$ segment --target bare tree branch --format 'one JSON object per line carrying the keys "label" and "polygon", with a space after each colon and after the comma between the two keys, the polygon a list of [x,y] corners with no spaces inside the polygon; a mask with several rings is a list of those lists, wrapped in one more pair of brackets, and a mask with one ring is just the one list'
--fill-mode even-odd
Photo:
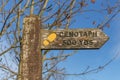
{"label": "bare tree branch", "polygon": [[17,72],[15,72],[6,66],[4,65],[0,65],[0,69],[1,68],[8,71],[13,74],[16,75],[17,75]]}
{"label": "bare tree branch", "polygon": [[3,31],[8,19],[9,19],[10,16],[16,8],[23,0],[20,0],[17,5],[14,6],[6,18],[1,30],[1,34],[0,32],[1,35]]}

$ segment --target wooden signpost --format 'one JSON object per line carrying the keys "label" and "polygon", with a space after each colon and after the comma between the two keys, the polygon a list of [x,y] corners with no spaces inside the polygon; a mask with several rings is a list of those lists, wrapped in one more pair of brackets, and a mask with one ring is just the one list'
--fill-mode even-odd
{"label": "wooden signpost", "polygon": [[109,39],[107,35],[102,32],[102,30],[95,28],[97,29],[76,29],[60,30],[43,30],[39,31],[41,32],[41,49],[92,49],[99,48]]}
{"label": "wooden signpost", "polygon": [[30,15],[30,16],[25,17],[23,23],[24,23],[23,32],[21,51],[20,60],[19,70],[18,79],[16,80],[42,80],[42,55],[41,50],[44,49],[92,49],[99,48],[108,40],[108,36],[105,34],[99,29],[79,29],[59,30],[45,30],[41,29],[41,23],[39,17],[34,15]]}
{"label": "wooden signpost", "polygon": [[34,15],[29,15],[31,16],[26,16],[23,21],[23,30],[22,43],[21,48],[22,46],[20,57],[19,73],[18,74],[17,80],[42,80],[42,57],[40,45],[40,29],[41,25],[39,17]]}

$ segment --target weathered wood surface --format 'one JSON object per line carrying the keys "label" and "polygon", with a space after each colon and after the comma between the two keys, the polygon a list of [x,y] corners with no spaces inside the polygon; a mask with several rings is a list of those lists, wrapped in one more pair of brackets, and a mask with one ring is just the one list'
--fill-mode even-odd
{"label": "weathered wood surface", "polygon": [[102,32],[102,30],[96,28],[94,29],[76,29],[60,30],[47,30],[41,29],[41,49],[93,49],[97,48],[96,49],[101,47],[109,38],[106,34]]}
{"label": "weathered wood surface", "polygon": [[23,23],[24,25],[23,30],[22,45],[22,51],[20,55],[21,57],[19,71],[18,79],[16,80],[42,80],[42,57],[40,49],[40,25],[41,27],[39,17],[34,15],[30,15],[30,16],[25,17]]}

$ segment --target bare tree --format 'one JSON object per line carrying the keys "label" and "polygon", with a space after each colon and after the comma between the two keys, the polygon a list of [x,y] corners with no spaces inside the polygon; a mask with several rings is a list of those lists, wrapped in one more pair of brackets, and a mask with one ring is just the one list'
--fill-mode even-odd
{"label": "bare tree", "polygon": [[[100,9],[94,10],[87,8],[91,5],[88,4],[95,4],[96,2],[96,0],[1,0],[0,3],[0,18],[1,16],[0,23],[0,67],[0,71],[3,76],[0,77],[1,80],[6,80],[11,79],[15,80],[18,74],[19,63],[20,61],[21,45],[22,41],[21,40],[22,36],[22,32],[23,26],[22,28],[23,21],[22,21],[25,16],[32,14],[38,15],[40,18],[42,24],[42,28],[45,29],[58,29],[60,28],[65,29],[69,29],[69,27],[74,23],[72,23],[74,20],[74,16],[81,16],[80,13],[93,12],[97,13],[106,12],[106,17],[103,22],[96,26],[96,28],[104,29],[106,27],[110,27],[109,22],[120,12],[119,5],[119,0],[113,5],[115,6],[109,6],[109,2],[108,0],[104,0],[108,6],[106,7],[105,7],[101,5],[102,8]],[[82,75],[104,69],[105,65],[106,66],[114,60],[116,58],[114,58],[107,62],[102,66],[98,66],[100,67],[91,70],[90,71],[88,66],[85,71],[78,74],[71,73],[65,73],[65,71],[64,67],[59,69],[58,64],[61,62],[65,60],[69,57],[77,53],[78,52],[73,51],[73,52],[68,54],[64,54],[64,51],[60,51],[59,53],[55,53],[58,55],[52,55],[48,57],[50,51],[52,50],[44,50],[42,51],[43,59],[43,80],[48,80],[52,79],[56,80],[64,80],[64,77],[67,75]],[[96,20],[92,22],[93,25],[96,24]],[[112,16],[107,16],[109,14]]]}

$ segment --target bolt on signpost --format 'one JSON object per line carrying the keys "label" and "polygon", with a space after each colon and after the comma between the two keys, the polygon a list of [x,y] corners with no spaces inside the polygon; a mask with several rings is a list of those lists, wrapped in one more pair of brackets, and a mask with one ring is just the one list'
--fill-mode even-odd
{"label": "bolt on signpost", "polygon": [[21,56],[20,67],[19,71],[18,80],[42,80],[42,59],[41,50],[44,49],[97,49],[99,48],[109,39],[107,35],[102,32],[102,30],[96,28],[92,29],[78,29],[60,30],[48,30],[40,29],[41,25],[39,18],[40,17],[33,15],[32,15],[25,17],[24,20],[23,36],[22,41],[22,51]]}

